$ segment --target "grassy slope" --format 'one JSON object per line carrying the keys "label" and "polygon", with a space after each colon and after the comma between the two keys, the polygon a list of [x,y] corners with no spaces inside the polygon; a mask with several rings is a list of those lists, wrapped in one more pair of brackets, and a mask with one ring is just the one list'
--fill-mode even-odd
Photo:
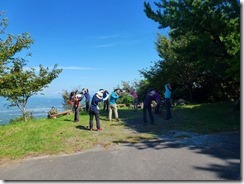
{"label": "grassy slope", "polygon": [[183,106],[172,109],[173,119],[167,121],[163,120],[164,111],[162,115],[156,115],[154,116],[157,123],[155,126],[150,125],[146,127],[142,125],[142,111],[133,112],[132,110],[124,109],[119,110],[119,115],[123,122],[108,122],[106,113],[101,112],[101,124],[104,130],[100,132],[94,131],[89,131],[85,128],[88,127],[89,117],[86,113],[82,112],[79,123],[73,123],[73,115],[66,116],[55,119],[37,119],[27,123],[20,123],[2,126],[0,126],[0,164],[13,160],[43,155],[47,155],[68,153],[72,153],[91,148],[98,144],[107,147],[116,144],[127,142],[131,143],[155,138],[159,135],[167,132],[171,130],[182,130],[203,133],[210,133],[222,131],[240,130],[240,111],[233,111],[229,103],[222,103],[218,104],[214,104],[192,105]]}

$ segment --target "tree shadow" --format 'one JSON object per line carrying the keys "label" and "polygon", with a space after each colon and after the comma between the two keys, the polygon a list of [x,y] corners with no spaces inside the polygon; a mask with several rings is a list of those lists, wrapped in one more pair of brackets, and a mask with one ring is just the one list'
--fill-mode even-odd
{"label": "tree shadow", "polygon": [[[143,137],[137,136],[136,140],[132,142],[124,140],[116,141],[113,143],[121,143],[126,146],[134,147],[140,150],[149,149],[161,150],[162,149],[172,148],[177,149],[186,147],[190,150],[192,150],[196,153],[209,155],[216,158],[226,161],[226,166],[220,165],[216,165],[212,164],[207,167],[194,167],[195,169],[202,170],[212,171],[216,173],[220,178],[230,180],[240,180],[240,131],[221,133],[216,133],[207,135],[201,134],[192,133],[187,131],[177,131],[177,125],[182,122],[179,114],[174,114],[173,119],[167,121],[163,119],[164,113],[160,115],[154,115],[156,125],[143,126],[143,114],[141,110],[135,112],[131,110],[119,110],[119,118],[123,121],[125,128],[129,129],[133,131],[138,134],[143,133],[148,133],[153,134],[158,138],[152,139],[148,139]],[[235,163],[228,161],[234,159]],[[128,136],[128,140],[133,137]]]}

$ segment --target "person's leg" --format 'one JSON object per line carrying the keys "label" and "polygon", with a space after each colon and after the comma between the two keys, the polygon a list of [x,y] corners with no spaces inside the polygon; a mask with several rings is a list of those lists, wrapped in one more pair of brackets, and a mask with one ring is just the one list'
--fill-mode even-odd
{"label": "person's leg", "polygon": [[106,111],[108,114],[109,109],[108,111],[109,103],[108,105],[108,100],[106,100]]}
{"label": "person's leg", "polygon": [[114,112],[116,120],[119,121],[118,111],[116,103],[113,107],[114,107]]}
{"label": "person's leg", "polygon": [[147,108],[144,104],[143,109],[143,124],[146,125],[147,125],[147,121],[146,114]]}
{"label": "person's leg", "polygon": [[169,99],[169,119],[173,118],[172,117],[171,112],[171,101]]}
{"label": "person's leg", "polygon": [[88,99],[86,102],[86,112],[90,111],[89,110],[89,105],[90,101]]}
{"label": "person's leg", "polygon": [[135,111],[136,109],[136,98],[134,98],[133,105]]}
{"label": "person's leg", "polygon": [[103,111],[105,111],[106,107],[106,99],[103,103]]}
{"label": "person's leg", "polygon": [[109,105],[109,121],[113,120],[112,119],[112,107],[113,106]]}
{"label": "person's leg", "polygon": [[89,123],[89,127],[91,131],[93,128],[93,115],[94,117],[93,112],[94,111],[90,111],[89,114],[90,118]]}
{"label": "person's leg", "polygon": [[76,120],[76,108],[74,108],[74,123]]}
{"label": "person's leg", "polygon": [[137,111],[138,107],[138,98],[135,99],[136,103],[136,107],[135,107]]}
{"label": "person's leg", "polygon": [[74,112],[75,110],[74,119],[75,122],[79,121],[79,108],[78,107],[76,108],[75,106]]}
{"label": "person's leg", "polygon": [[170,99],[168,98],[166,98],[165,101],[166,115],[165,119],[167,120],[171,118],[170,105]]}
{"label": "person's leg", "polygon": [[148,106],[148,111],[151,122],[151,124],[154,124],[154,119],[151,106]]}
{"label": "person's leg", "polygon": [[99,111],[96,111],[95,114],[96,124],[97,130],[101,128],[100,125],[100,116]]}
{"label": "person's leg", "polygon": [[155,113],[158,114],[159,114],[160,101],[157,101],[157,104],[155,108]]}

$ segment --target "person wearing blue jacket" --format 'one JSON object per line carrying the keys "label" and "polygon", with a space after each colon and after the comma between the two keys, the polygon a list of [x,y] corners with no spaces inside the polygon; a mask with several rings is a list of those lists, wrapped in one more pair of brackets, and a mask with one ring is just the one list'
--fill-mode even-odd
{"label": "person wearing blue jacket", "polygon": [[100,117],[98,103],[101,102],[102,102],[108,99],[109,95],[107,93],[107,95],[104,99],[103,96],[104,90],[102,89],[100,89],[93,97],[91,101],[91,104],[89,114],[90,118],[89,123],[89,128],[90,130],[94,130],[93,127],[93,119],[95,115],[96,123],[97,131],[101,131],[102,129],[100,125]]}
{"label": "person wearing blue jacket", "polygon": [[153,100],[156,100],[155,93],[156,93],[155,89],[151,88],[147,91],[146,97],[143,103],[143,124],[146,125],[147,125],[147,119],[146,115],[147,111],[148,111],[151,123],[151,124],[155,124],[153,115],[152,110],[151,104]]}
{"label": "person wearing blue jacket", "polygon": [[117,111],[117,106],[116,102],[118,98],[122,95],[122,90],[120,89],[116,89],[111,93],[109,101],[109,121],[112,121],[112,112],[113,110],[115,115],[116,121],[119,121],[118,110]]}
{"label": "person wearing blue jacket", "polygon": [[170,107],[171,109],[171,97],[172,89],[170,84],[166,84],[165,87],[165,94],[164,92],[165,101],[166,115],[165,120],[168,120],[172,118],[171,112]]}
{"label": "person wearing blue jacket", "polygon": [[[108,114],[108,108],[109,104],[108,99],[104,101],[103,107],[103,111],[105,111],[105,109]],[[106,89],[103,95],[104,99],[108,94],[109,96],[109,93]]]}

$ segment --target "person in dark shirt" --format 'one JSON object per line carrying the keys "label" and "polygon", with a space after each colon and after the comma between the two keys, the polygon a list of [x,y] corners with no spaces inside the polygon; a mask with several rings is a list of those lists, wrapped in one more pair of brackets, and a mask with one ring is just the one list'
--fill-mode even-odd
{"label": "person in dark shirt", "polygon": [[85,108],[87,113],[89,111],[90,101],[90,97],[89,90],[87,88],[83,88],[82,91],[85,97],[86,101],[85,100],[86,104],[86,107]]}
{"label": "person in dark shirt", "polygon": [[[110,99],[108,99],[104,101],[103,111],[106,111],[108,114],[109,100]],[[109,96],[109,92],[106,90],[105,90],[103,96],[104,99],[108,94]]]}
{"label": "person in dark shirt", "polygon": [[157,105],[156,104],[155,110],[155,114],[159,114],[160,110],[161,97],[159,92],[156,90],[155,96]]}
{"label": "person in dark shirt", "polygon": [[93,119],[95,115],[96,123],[97,131],[101,131],[102,129],[100,125],[100,119],[98,103],[101,102],[102,102],[108,99],[109,95],[107,94],[108,95],[104,98],[103,99],[104,90],[102,89],[100,89],[93,97],[91,101],[91,104],[89,114],[90,118],[89,123],[89,128],[90,130],[94,130],[93,127]]}
{"label": "person in dark shirt", "polygon": [[146,125],[147,125],[147,119],[146,115],[147,111],[148,111],[151,123],[151,124],[155,124],[153,115],[152,110],[151,104],[153,100],[156,100],[155,93],[156,92],[155,89],[151,88],[150,88],[147,93],[146,96],[146,97],[143,103],[144,103],[143,108],[143,124]]}

